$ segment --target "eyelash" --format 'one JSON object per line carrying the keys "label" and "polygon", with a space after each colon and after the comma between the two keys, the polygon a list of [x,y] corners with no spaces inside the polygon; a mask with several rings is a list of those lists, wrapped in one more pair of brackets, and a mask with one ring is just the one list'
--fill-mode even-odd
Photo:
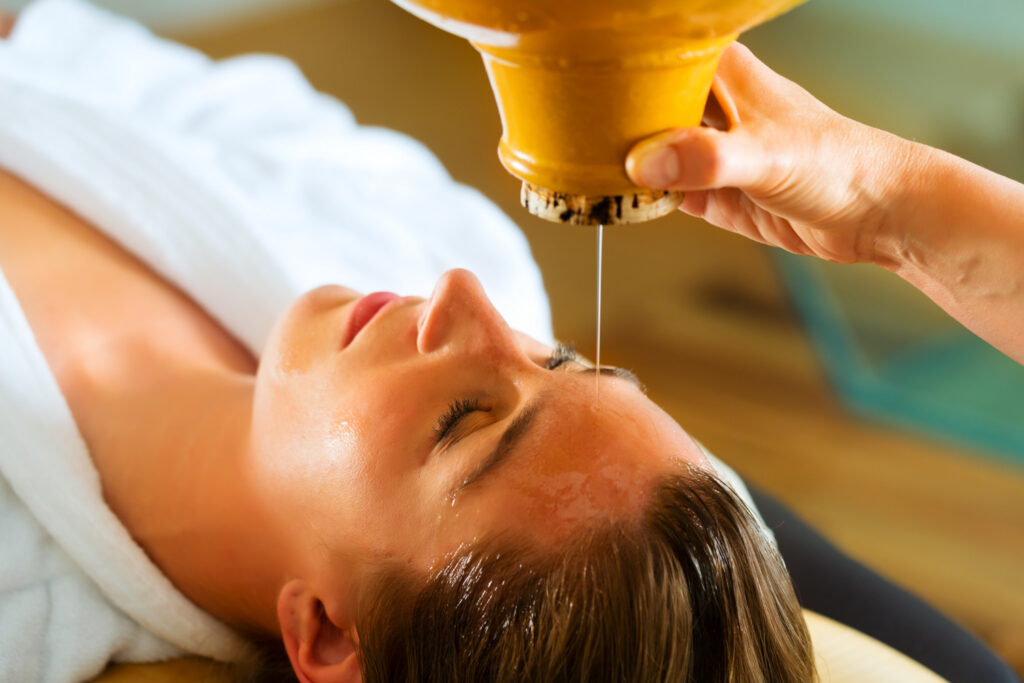
{"label": "eyelash", "polygon": [[454,400],[448,407],[445,413],[439,418],[435,427],[435,434],[437,443],[439,443],[449,436],[461,420],[468,415],[474,412],[481,410],[482,405],[479,399],[466,397]]}
{"label": "eyelash", "polygon": [[[437,444],[449,437],[461,420],[471,413],[482,410],[482,403],[478,398],[464,397],[453,400],[444,414],[438,419],[434,429]],[[565,363],[577,360],[578,354],[572,346],[559,343],[551,355],[545,361],[543,367],[548,370],[553,370]]]}
{"label": "eyelash", "polygon": [[577,361],[578,354],[573,346],[562,343],[558,343],[555,348],[552,354],[546,361],[544,365],[545,369],[552,370],[567,362]]}

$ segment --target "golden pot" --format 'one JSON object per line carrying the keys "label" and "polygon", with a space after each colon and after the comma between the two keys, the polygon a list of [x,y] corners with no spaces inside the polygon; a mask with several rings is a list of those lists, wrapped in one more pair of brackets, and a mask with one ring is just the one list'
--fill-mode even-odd
{"label": "golden pot", "polygon": [[799,4],[803,0],[394,0],[398,5],[442,29],[468,39],[482,55],[499,108],[504,130],[498,154],[506,170],[524,181],[522,200],[528,211],[553,221],[584,224],[640,222],[670,212],[681,202],[681,193],[650,192],[632,184],[624,172],[624,161],[629,149],[642,138],[668,129],[699,124],[721,52],[742,32]]}

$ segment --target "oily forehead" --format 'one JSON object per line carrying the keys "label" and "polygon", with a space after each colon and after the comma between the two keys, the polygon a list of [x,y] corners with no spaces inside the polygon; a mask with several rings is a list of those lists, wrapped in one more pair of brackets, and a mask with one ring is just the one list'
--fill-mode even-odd
{"label": "oily forehead", "polygon": [[703,464],[703,455],[685,432],[673,420],[626,381],[603,377],[598,400],[593,376],[567,378],[563,386],[550,388],[534,425],[503,470],[465,500],[465,508],[474,508],[475,520],[490,520],[493,529],[519,536],[528,535],[554,543],[580,529],[604,519],[639,516],[657,479],[689,464]]}

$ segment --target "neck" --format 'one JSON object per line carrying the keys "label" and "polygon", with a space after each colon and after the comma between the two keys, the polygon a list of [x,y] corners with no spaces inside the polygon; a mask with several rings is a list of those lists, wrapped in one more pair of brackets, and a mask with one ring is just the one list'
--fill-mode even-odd
{"label": "neck", "polygon": [[274,533],[267,507],[248,476],[248,446],[254,377],[207,364],[197,367],[164,359],[146,364],[148,368],[160,368],[143,382],[136,378],[129,389],[121,382],[108,393],[107,414],[118,415],[118,424],[136,426],[128,429],[121,427],[108,443],[89,443],[102,475],[106,499],[133,536],[171,581],[200,607],[244,631],[273,632],[277,629],[274,606],[280,577],[284,575],[283,557],[287,556]]}

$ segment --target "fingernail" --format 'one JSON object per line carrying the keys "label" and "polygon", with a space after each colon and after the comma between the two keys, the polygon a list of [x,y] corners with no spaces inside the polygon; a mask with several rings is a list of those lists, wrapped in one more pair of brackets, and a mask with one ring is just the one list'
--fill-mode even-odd
{"label": "fingernail", "polygon": [[638,150],[636,162],[636,171],[643,186],[666,189],[678,181],[680,176],[680,168],[678,155],[672,147],[666,146],[652,146],[651,148]]}

